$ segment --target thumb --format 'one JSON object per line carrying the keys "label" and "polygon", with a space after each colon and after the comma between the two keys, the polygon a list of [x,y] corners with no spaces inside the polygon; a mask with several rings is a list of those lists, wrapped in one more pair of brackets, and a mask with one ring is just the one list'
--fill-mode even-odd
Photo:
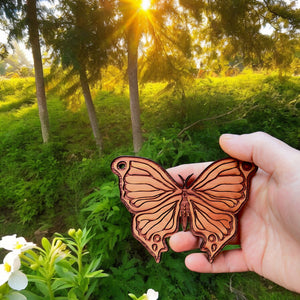
{"label": "thumb", "polygon": [[220,138],[219,142],[222,149],[229,155],[238,159],[255,163],[260,168],[270,174],[274,173],[277,170],[283,171],[291,166],[289,165],[295,163],[295,155],[299,157],[299,152],[283,142],[263,132],[255,132],[255,133],[239,135],[227,134],[223,134]]}

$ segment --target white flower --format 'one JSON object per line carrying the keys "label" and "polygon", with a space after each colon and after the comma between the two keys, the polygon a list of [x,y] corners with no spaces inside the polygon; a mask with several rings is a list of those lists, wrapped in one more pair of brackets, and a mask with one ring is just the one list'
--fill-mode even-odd
{"label": "white flower", "polygon": [[157,300],[159,295],[160,294],[156,291],[152,289],[148,289],[147,292],[146,297],[147,295],[148,300]]}
{"label": "white flower", "polygon": [[13,251],[19,254],[27,250],[31,249],[35,247],[35,244],[31,242],[27,242],[24,237],[16,237],[16,234],[12,235],[10,235],[2,237],[2,238],[0,241],[0,248],[3,248],[7,250]]}
{"label": "white flower", "polygon": [[0,264],[0,286],[7,282],[10,287],[15,290],[20,290],[25,289],[28,283],[28,280],[25,274],[22,273],[19,269],[21,265],[20,259],[17,253],[11,252],[4,257],[3,264]]}
{"label": "white flower", "polygon": [[11,300],[27,300],[27,298],[23,295],[17,292],[13,292],[8,295],[7,296],[8,299]]}

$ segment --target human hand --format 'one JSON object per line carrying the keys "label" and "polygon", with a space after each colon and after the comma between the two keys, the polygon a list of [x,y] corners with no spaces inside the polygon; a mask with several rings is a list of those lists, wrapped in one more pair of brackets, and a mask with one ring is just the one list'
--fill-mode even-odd
{"label": "human hand", "polygon": [[[235,242],[241,245],[241,249],[230,250],[221,252],[211,265],[203,253],[193,253],[186,257],[185,264],[190,270],[203,273],[216,273],[253,271],[286,288],[300,293],[300,169],[300,151],[292,148],[286,144],[265,133],[258,132],[253,134],[237,135],[224,134],[220,138],[220,145],[226,153],[237,159],[255,163],[259,168],[252,181],[249,199],[239,216],[239,233],[238,238]],[[193,236],[190,231],[175,233],[170,239],[170,246],[174,251],[179,252],[198,248],[201,243],[198,237]],[[181,182],[178,173],[184,178],[192,173],[197,177],[210,163],[197,163],[199,164],[182,165],[167,170],[176,181]]]}

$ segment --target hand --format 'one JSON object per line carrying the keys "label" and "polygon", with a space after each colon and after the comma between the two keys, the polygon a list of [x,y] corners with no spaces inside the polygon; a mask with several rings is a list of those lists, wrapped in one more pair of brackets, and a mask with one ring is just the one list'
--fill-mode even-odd
{"label": "hand", "polygon": [[[249,199],[239,216],[239,242],[241,249],[222,251],[211,265],[203,253],[194,253],[187,256],[185,262],[186,266],[193,271],[205,273],[238,272],[253,271],[286,288],[300,293],[300,159],[300,151],[295,149],[265,133],[258,132],[250,134],[240,135],[225,134],[220,137],[220,145],[225,152],[237,159],[255,163],[259,168],[252,181]],[[200,240],[188,231],[175,233],[170,239],[170,246],[174,251],[179,252],[199,248]],[[179,174],[184,177],[192,172],[195,176],[199,175],[209,163],[200,163],[198,164],[184,165],[169,169],[168,172],[180,183]]]}

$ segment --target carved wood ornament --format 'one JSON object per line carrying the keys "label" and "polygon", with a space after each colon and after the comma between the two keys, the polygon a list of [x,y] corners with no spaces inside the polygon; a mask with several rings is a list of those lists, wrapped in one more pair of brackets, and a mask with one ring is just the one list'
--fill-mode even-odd
{"label": "carved wood ornament", "polygon": [[156,262],[160,262],[162,252],[166,252],[168,248],[165,239],[178,231],[181,223],[183,231],[190,230],[195,236],[203,238],[199,249],[207,253],[208,260],[212,263],[216,256],[237,232],[237,214],[249,197],[251,178],[255,175],[257,168],[254,164],[237,160],[233,158],[226,158],[215,162],[208,166],[195,180],[191,180],[192,174],[184,180],[181,176],[183,183],[179,185],[164,168],[149,159],[131,156],[121,156],[112,161],[111,170],[119,177],[120,198],[132,216],[132,232],[134,237],[141,242],[151,255],[155,258]]}

